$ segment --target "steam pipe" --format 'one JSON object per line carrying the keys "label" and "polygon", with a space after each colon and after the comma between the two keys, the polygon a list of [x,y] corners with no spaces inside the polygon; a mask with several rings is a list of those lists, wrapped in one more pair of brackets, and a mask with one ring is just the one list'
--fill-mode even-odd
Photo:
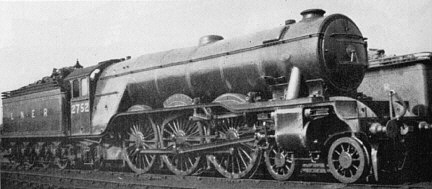
{"label": "steam pipe", "polygon": [[285,97],[285,100],[291,100],[297,98],[298,98],[300,89],[301,81],[301,73],[299,68],[294,66],[291,70],[291,72],[287,90]]}

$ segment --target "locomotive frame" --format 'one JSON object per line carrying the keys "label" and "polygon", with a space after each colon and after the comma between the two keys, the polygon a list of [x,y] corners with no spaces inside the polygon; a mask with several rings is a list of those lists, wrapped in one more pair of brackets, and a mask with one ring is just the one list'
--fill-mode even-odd
{"label": "locomotive frame", "polygon": [[[324,11],[319,9],[302,11],[303,19],[297,23],[290,21],[284,26],[237,39],[225,40],[219,36],[212,35],[202,38],[198,47],[179,49],[146,55],[133,59],[112,59],[87,68],[73,67],[63,69],[61,76],[56,74],[36,84],[3,94],[4,104],[4,129],[2,133],[2,147],[9,150],[8,157],[16,166],[55,165],[62,169],[87,165],[97,169],[108,161],[121,161],[136,173],[143,174],[159,167],[166,167],[175,175],[190,175],[212,167],[226,178],[252,178],[263,160],[269,174],[276,180],[287,180],[298,174],[303,163],[325,163],[325,172],[329,172],[339,181],[345,183],[356,182],[365,177],[379,179],[380,171],[399,172],[407,156],[407,148],[397,150],[397,146],[418,145],[413,138],[426,136],[423,130],[430,127],[430,117],[411,114],[409,105],[393,90],[388,90],[388,100],[371,100],[358,95],[356,90],[362,81],[367,64],[367,44],[354,22],[344,15],[336,14],[324,17]],[[49,100],[52,95],[58,99],[54,104]],[[25,108],[20,105],[27,100],[30,105]]]}

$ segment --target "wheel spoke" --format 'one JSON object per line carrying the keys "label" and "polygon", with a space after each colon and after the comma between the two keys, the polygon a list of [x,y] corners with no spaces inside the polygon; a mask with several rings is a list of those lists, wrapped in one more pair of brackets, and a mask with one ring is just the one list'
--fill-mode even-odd
{"label": "wheel spoke", "polygon": [[194,132],[187,135],[188,136],[197,136],[198,135],[199,137],[200,131],[199,130],[195,130]]}
{"label": "wheel spoke", "polygon": [[351,166],[357,171],[359,168],[358,166],[354,165]]}
{"label": "wheel spoke", "polygon": [[339,157],[340,155],[342,153],[336,150],[334,151]]}
{"label": "wheel spoke", "polygon": [[250,156],[244,149],[240,148],[239,150],[246,156],[244,157],[247,157],[250,162],[252,160],[252,156],[251,158]]}
{"label": "wheel spoke", "polygon": [[235,173],[235,170],[234,165],[235,167],[234,162],[234,156],[230,156],[230,160],[229,165],[231,165],[231,172],[234,173]]}
{"label": "wheel spoke", "polygon": [[173,126],[175,130],[174,130],[176,133],[179,132],[180,129],[177,121],[174,121],[173,124]]}
{"label": "wheel spoke", "polygon": [[244,167],[247,167],[247,165],[246,161],[245,161],[243,156],[240,151],[237,151],[238,155],[239,156],[242,163]]}
{"label": "wheel spoke", "polygon": [[[190,165],[191,166],[195,165],[194,164],[192,160],[192,158],[188,158],[188,161]],[[195,157],[194,159],[196,159]]]}
{"label": "wheel spoke", "polygon": [[154,134],[153,133],[149,133],[149,134],[143,136],[143,138],[146,138],[144,139],[149,138],[154,138]]}
{"label": "wheel spoke", "polygon": [[[198,124],[193,124],[195,123],[191,122],[188,121],[185,125],[185,133],[190,133],[192,131],[199,131]],[[187,134],[190,135],[192,134]]]}
{"label": "wheel spoke", "polygon": [[172,135],[176,135],[173,133],[176,133],[177,130],[176,129],[172,124],[168,124],[167,127],[168,125],[167,129],[164,130],[164,132],[168,132]]}

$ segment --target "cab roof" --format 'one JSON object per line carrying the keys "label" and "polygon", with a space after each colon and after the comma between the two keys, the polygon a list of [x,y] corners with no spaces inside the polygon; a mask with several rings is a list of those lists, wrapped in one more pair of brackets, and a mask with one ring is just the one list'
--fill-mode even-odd
{"label": "cab roof", "polygon": [[85,77],[83,76],[88,76],[95,70],[99,68],[99,69],[103,69],[112,64],[120,62],[126,60],[124,59],[112,59],[105,61],[101,62],[96,65],[91,66],[80,69],[77,69],[75,70],[66,77],[65,80],[72,80],[78,78]]}

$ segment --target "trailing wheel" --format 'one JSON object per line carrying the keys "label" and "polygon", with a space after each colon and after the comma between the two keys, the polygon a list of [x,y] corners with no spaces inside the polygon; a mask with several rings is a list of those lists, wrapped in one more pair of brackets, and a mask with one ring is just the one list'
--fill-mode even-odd
{"label": "trailing wheel", "polygon": [[157,149],[158,135],[156,126],[152,119],[147,117],[140,119],[128,120],[126,123],[129,129],[125,134],[123,141],[123,157],[124,159],[132,170],[137,173],[140,174],[150,171],[156,160],[156,155],[140,153],[147,149]]}
{"label": "trailing wheel", "polygon": [[[261,150],[255,142],[251,140],[251,142],[240,143],[233,145],[227,149],[227,152],[214,155],[207,156],[208,160],[213,164],[217,171],[225,177],[230,178],[249,178],[253,176],[259,165],[261,160],[262,154]],[[220,138],[214,141],[219,142],[234,140],[239,139],[250,136],[254,134],[254,129],[247,126],[243,118],[244,117],[233,117],[217,120],[215,122],[216,131]]]}
{"label": "trailing wheel", "polygon": [[[162,148],[171,149],[179,149],[201,144],[204,142],[203,133],[202,122],[190,120],[188,114],[185,115],[178,115],[171,117],[166,120],[162,126],[162,137],[161,142]],[[187,153],[183,154],[179,154],[167,155],[162,156],[162,159],[165,163],[171,172],[177,175],[189,175],[195,173],[198,168],[201,161],[201,155],[194,153]]]}
{"label": "trailing wheel", "polygon": [[366,153],[361,145],[358,141],[351,137],[342,137],[333,142],[329,149],[327,161],[331,174],[339,181],[343,183],[352,183],[357,181],[363,176],[366,171],[367,163],[366,164],[367,158]]}
{"label": "trailing wheel", "polygon": [[298,173],[300,169],[298,162],[295,161],[293,152],[289,152],[281,148],[280,148],[275,144],[274,144],[269,146],[269,147],[264,153],[266,167],[268,171],[273,178],[277,180],[287,180],[289,179],[297,173]]}

